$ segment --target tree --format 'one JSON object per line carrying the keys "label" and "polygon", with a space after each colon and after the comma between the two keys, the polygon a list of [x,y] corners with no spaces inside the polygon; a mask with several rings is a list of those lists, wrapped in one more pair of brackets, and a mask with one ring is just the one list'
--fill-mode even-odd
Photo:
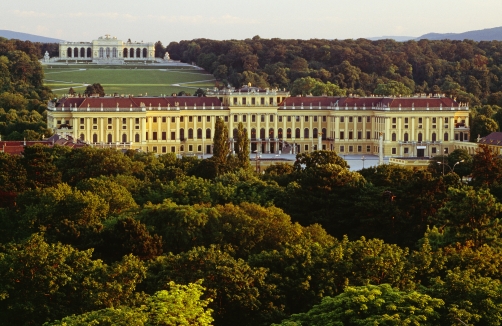
{"label": "tree", "polygon": [[91,85],[89,85],[87,86],[85,92],[84,90],[84,95],[89,96],[95,96],[104,97],[105,95],[105,93],[103,88],[100,83],[95,83]]}
{"label": "tree", "polygon": [[164,57],[166,50],[161,41],[157,41],[154,46],[155,50],[155,57],[158,58],[164,58]]}
{"label": "tree", "polygon": [[142,260],[150,260],[162,254],[162,237],[155,234],[151,235],[144,224],[130,217],[126,217],[117,220],[113,226],[108,226],[101,234],[102,243],[96,245],[97,253],[101,255],[103,259],[109,262],[118,261],[124,256],[132,254]]}
{"label": "tree", "polygon": [[343,293],[333,298],[329,297],[324,298],[321,303],[306,313],[294,315],[280,324],[284,326],[305,326],[324,325],[328,326],[387,325],[403,326],[408,325],[438,325],[440,318],[439,310],[445,305],[443,301],[415,291],[399,291],[386,284],[376,286],[372,285],[357,287],[347,287]]}
{"label": "tree", "polygon": [[488,146],[483,144],[479,146],[478,152],[474,155],[472,163],[473,168],[472,171],[472,184],[476,186],[489,186],[495,183],[501,183],[502,177],[502,160],[497,157],[496,153],[492,152]]}
{"label": "tree", "polygon": [[237,134],[237,138],[235,144],[235,149],[240,167],[244,168],[249,167],[249,141],[247,133],[244,128],[243,122],[239,122],[238,127]]}
{"label": "tree", "polygon": [[52,149],[46,146],[37,144],[33,146],[28,146],[24,148],[22,163],[26,171],[27,182],[29,187],[34,188],[42,188],[57,185],[61,180],[61,173],[56,167],[52,154],[51,156]]}
{"label": "tree", "polygon": [[195,91],[194,96],[201,97],[205,97],[206,95],[206,91],[202,90],[204,89],[199,88]]}
{"label": "tree", "polygon": [[144,305],[140,307],[134,307],[122,306],[115,308],[109,308],[85,313],[85,314],[66,317],[59,321],[44,324],[44,326],[70,326],[89,325],[146,326],[183,325],[206,326],[212,325],[213,318],[211,317],[212,310],[207,308],[212,299],[201,299],[204,289],[199,282],[186,285],[178,285],[173,282],[169,282],[169,290],[159,291],[146,299]]}
{"label": "tree", "polygon": [[484,137],[488,135],[493,132],[499,131],[499,126],[495,120],[482,114],[480,114],[472,119],[471,130],[471,141],[475,141],[479,137]]}
{"label": "tree", "polygon": [[156,291],[165,289],[169,282],[173,281],[179,284],[187,284],[202,279],[202,284],[207,290],[206,298],[213,299],[208,307],[214,310],[215,325],[256,325],[262,323],[266,317],[277,312],[278,308],[274,306],[270,296],[271,288],[264,282],[266,270],[262,268],[252,268],[243,259],[235,259],[228,253],[215,246],[209,248],[199,247],[177,255],[171,254],[157,258],[151,265],[149,272],[149,277],[146,282],[148,291]]}
{"label": "tree", "polygon": [[128,255],[121,261],[109,266],[104,264],[99,260],[92,260],[92,250],[78,251],[70,246],[59,243],[47,243],[40,234],[34,234],[23,242],[6,246],[0,258],[0,276],[2,280],[0,287],[0,311],[2,311],[2,322],[11,325],[39,325],[47,321],[61,318],[74,314],[81,314],[88,311],[124,305],[133,305],[141,296],[135,294],[136,286],[145,278],[146,268],[137,258]]}
{"label": "tree", "polygon": [[218,174],[221,174],[226,168],[227,159],[229,154],[229,146],[228,129],[224,122],[222,118],[218,118],[215,124],[213,142],[213,153],[212,160],[217,164]]}
{"label": "tree", "polygon": [[395,81],[389,81],[388,83],[384,84],[378,84],[377,88],[372,92],[376,95],[389,96],[408,96],[412,94],[412,90],[407,87],[403,83]]}
{"label": "tree", "polygon": [[138,206],[135,202],[130,192],[126,188],[111,180],[102,177],[97,179],[92,178],[81,181],[77,184],[76,188],[82,191],[89,191],[105,200],[109,207],[109,214],[116,215],[123,211],[129,210]]}
{"label": "tree", "polygon": [[447,202],[444,207],[440,208],[437,216],[432,217],[432,222],[437,226],[444,229],[445,236],[450,238],[452,242],[461,241],[472,240],[476,247],[487,244],[500,242],[499,235],[502,230],[498,217],[502,210],[502,204],[498,203],[495,197],[491,195],[488,189],[480,189],[476,190],[471,187],[464,187],[461,189],[456,189],[452,188],[448,189]]}

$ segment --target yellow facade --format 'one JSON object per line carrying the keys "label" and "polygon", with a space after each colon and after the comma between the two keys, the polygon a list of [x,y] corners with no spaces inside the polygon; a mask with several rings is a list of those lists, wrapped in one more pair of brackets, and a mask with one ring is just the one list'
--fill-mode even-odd
{"label": "yellow facade", "polygon": [[214,123],[218,117],[223,118],[228,127],[231,141],[236,132],[239,121],[243,123],[251,143],[250,151],[266,153],[291,153],[308,152],[319,149],[335,150],[340,154],[379,154],[379,137],[383,137],[383,155],[391,157],[430,157],[449,152],[469,141],[469,108],[448,98],[414,97],[408,98],[362,97],[290,97],[287,92],[275,90],[265,90],[253,87],[244,87],[240,89],[208,92],[207,97],[135,97],[65,98],[49,105],[48,126],[58,134],[72,136],[95,146],[109,146],[165,153],[169,152],[198,155],[211,154]]}

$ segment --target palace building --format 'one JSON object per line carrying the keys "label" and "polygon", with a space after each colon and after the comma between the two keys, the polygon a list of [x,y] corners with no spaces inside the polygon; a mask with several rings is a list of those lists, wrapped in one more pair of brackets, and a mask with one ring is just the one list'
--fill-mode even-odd
{"label": "palace building", "polygon": [[155,54],[154,43],[134,42],[124,42],[108,35],[103,36],[105,37],[100,37],[96,40],[89,42],[61,42],[59,45],[59,56],[58,60],[73,60],[85,62],[89,62],[107,64],[121,64],[127,61],[138,62],[151,61],[155,60]]}
{"label": "palace building", "polygon": [[380,154],[380,137],[383,137],[383,155],[390,157],[429,157],[449,152],[468,142],[470,135],[468,106],[445,97],[327,97],[290,97],[288,92],[246,86],[239,89],[208,92],[207,97],[68,97],[49,103],[48,118],[48,127],[63,136],[70,136],[92,145],[135,149],[160,153],[173,152],[179,154],[212,154],[213,129],[217,118],[223,118],[228,127],[232,149],[239,122],[243,123],[251,143],[249,150],[264,153],[293,153],[309,152],[320,149],[334,150],[340,154]]}

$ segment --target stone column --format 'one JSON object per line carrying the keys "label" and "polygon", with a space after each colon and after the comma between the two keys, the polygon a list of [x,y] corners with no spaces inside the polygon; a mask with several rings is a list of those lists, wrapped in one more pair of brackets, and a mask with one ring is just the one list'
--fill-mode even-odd
{"label": "stone column", "polygon": [[85,131],[85,141],[90,142],[91,138],[92,122],[91,118],[86,118]]}
{"label": "stone column", "polygon": [[102,117],[100,118],[99,135],[98,142],[104,143],[106,142],[104,138],[106,138],[105,137],[104,133],[105,135],[104,119],[106,119]]}
{"label": "stone column", "polygon": [[146,117],[142,117],[141,120],[141,137],[140,142],[141,140],[142,144],[146,144],[146,134],[147,130],[146,123]]}

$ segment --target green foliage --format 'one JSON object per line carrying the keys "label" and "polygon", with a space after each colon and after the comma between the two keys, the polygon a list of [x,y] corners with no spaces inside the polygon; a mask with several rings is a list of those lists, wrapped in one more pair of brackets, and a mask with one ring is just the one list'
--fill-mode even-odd
{"label": "green foliage", "polygon": [[168,282],[173,281],[179,284],[188,284],[203,279],[202,285],[208,289],[206,297],[214,301],[207,306],[215,311],[214,317],[217,325],[254,325],[258,322],[263,321],[263,315],[277,313],[278,307],[273,307],[270,297],[271,288],[264,281],[266,270],[262,268],[252,268],[244,260],[232,258],[229,254],[212,246],[209,248],[199,247],[184,253],[177,255],[170,254],[166,256],[157,258],[150,268],[147,283],[149,289],[163,289]]}
{"label": "green foliage", "polygon": [[145,300],[145,304],[139,308],[124,306],[116,308],[110,308],[89,312],[81,315],[66,317],[59,321],[44,324],[44,326],[58,326],[101,325],[138,326],[163,325],[167,326],[184,325],[207,326],[212,325],[211,309],[206,308],[211,299],[203,300],[200,298],[203,294],[204,289],[199,283],[191,283],[187,285],[178,285],[170,281],[168,290],[159,291]]}
{"label": "green foliage", "polygon": [[0,276],[2,280],[0,287],[0,310],[2,314],[2,322],[12,325],[25,325],[40,324],[44,322],[73,314],[77,314],[102,308],[122,305],[133,304],[137,299],[134,293],[136,286],[145,276],[146,268],[135,258],[131,256],[125,257],[122,261],[111,266],[104,265],[101,261],[91,259],[92,250],[79,251],[67,245],[46,243],[41,235],[34,235],[25,241],[19,244],[7,246],[0,257]]}
{"label": "green foliage", "polygon": [[220,174],[225,171],[225,167],[229,153],[228,129],[223,120],[220,118],[216,120],[214,129],[213,146],[213,155],[211,159],[215,162],[218,174]]}
{"label": "green foliage", "polygon": [[54,187],[29,191],[22,194],[18,197],[19,213],[19,223],[24,232],[32,232],[45,231],[47,237],[53,241],[60,241],[78,246],[84,246],[89,244],[94,236],[103,228],[102,222],[108,217],[109,205],[101,198],[97,195],[90,192],[76,190],[65,184],[61,183]]}
{"label": "green foliage", "polygon": [[384,84],[378,84],[377,88],[372,92],[376,95],[389,96],[408,96],[412,95],[412,90],[403,84],[403,83],[395,81],[389,81],[388,83]]}
{"label": "green foliage", "polygon": [[239,121],[237,132],[237,138],[235,144],[235,151],[237,156],[239,167],[244,168],[249,167],[249,156],[250,152],[249,147],[249,140],[246,132],[245,132],[243,123]]}
{"label": "green foliage", "polygon": [[95,83],[91,85],[89,85],[87,86],[84,92],[84,95],[89,96],[97,96],[101,97],[105,96],[105,93],[103,88],[100,83]]}
{"label": "green foliage", "polygon": [[450,188],[448,192],[446,205],[440,209],[432,221],[436,225],[445,228],[445,233],[451,233],[451,237],[456,241],[462,242],[466,240],[472,240],[477,247],[494,242],[499,242],[499,235],[502,229],[499,223],[498,217],[502,210],[502,206],[490,193],[488,189],[480,189],[476,190],[470,187],[465,187],[461,189]]}
{"label": "green foliage", "polygon": [[120,212],[135,208],[138,206],[135,202],[130,192],[123,186],[109,179],[102,178],[96,179],[91,178],[79,182],[76,187],[78,190],[83,191],[92,192],[105,200],[109,207],[109,214],[119,214]]}
{"label": "green foliage", "polygon": [[295,326],[323,325],[330,326],[361,325],[369,326],[374,325],[394,325],[398,326],[411,325],[438,325],[440,308],[444,305],[444,301],[413,291],[407,292],[397,290],[386,284],[377,286],[369,285],[358,287],[347,287],[343,293],[333,298],[329,297],[324,298],[320,304],[312,308],[309,312],[291,316],[291,318],[284,321],[279,325]]}

